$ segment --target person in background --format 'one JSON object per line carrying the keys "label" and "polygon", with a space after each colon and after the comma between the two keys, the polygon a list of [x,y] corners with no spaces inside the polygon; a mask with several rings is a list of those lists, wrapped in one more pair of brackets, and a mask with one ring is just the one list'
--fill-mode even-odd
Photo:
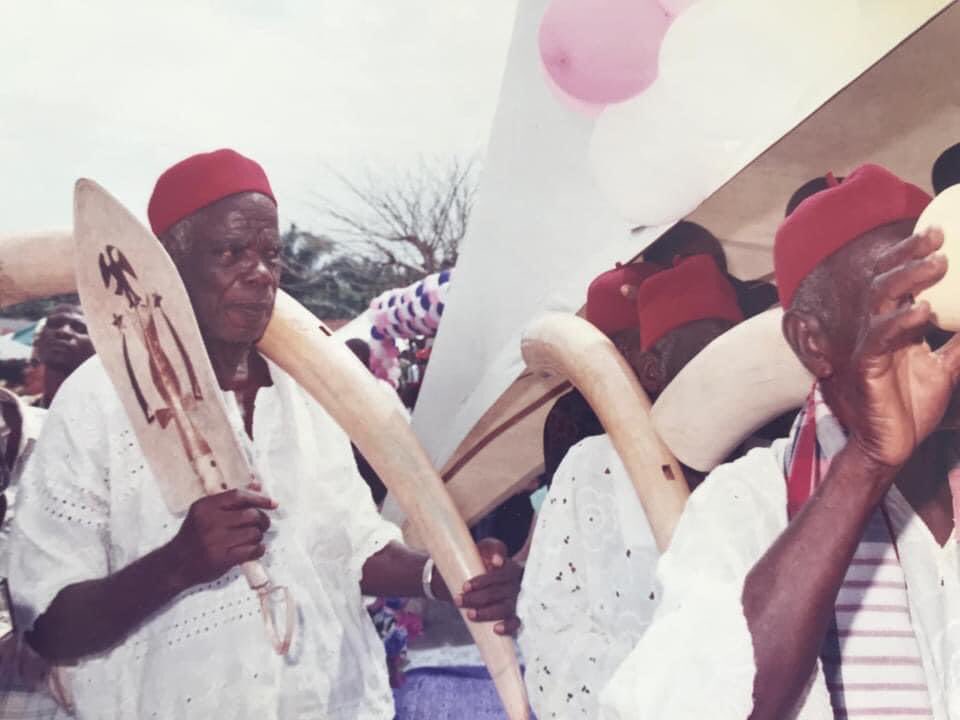
{"label": "person in background", "polygon": [[[599,694],[621,660],[628,654],[649,623],[659,595],[653,579],[659,553],[637,493],[607,434],[578,441],[560,464],[538,518],[522,584],[519,612],[525,627],[519,641],[528,664],[525,681],[537,717],[596,717]],[[633,327],[611,332],[625,296],[613,291],[606,297],[597,290],[610,284],[611,273],[606,273],[591,285],[587,315],[616,339],[628,332],[637,340],[622,351],[650,399],[656,398],[683,367],[711,342],[743,319],[734,288],[710,254],[683,258],[670,270],[649,269],[633,295],[632,318],[624,317]],[[685,469],[687,482],[692,488],[703,476]],[[624,278],[620,267],[612,272],[614,289]]]}
{"label": "person in background", "polygon": [[[166,506],[119,397],[102,364],[95,356],[66,380],[58,391],[23,477],[25,492],[15,521],[10,564],[11,590],[28,643],[50,662],[69,664],[75,712],[81,718],[167,718],[254,717],[263,720],[308,716],[336,720],[394,717],[394,705],[380,643],[362,601],[362,595],[436,596],[462,607],[471,621],[490,622],[495,633],[511,636],[519,625],[514,613],[520,570],[495,542],[478,547],[487,571],[464,586],[448,587],[427,555],[403,545],[398,527],[382,520],[354,464],[346,434],[289,374],[262,357],[256,348],[271,316],[280,279],[282,250],[276,199],[261,165],[229,149],[191,156],[166,170],[157,181],[147,210],[152,229],[169,253],[183,281],[220,389],[235,401],[238,440],[250,447],[258,482],[197,499],[186,513],[173,514]],[[299,610],[292,653],[278,656],[265,629],[259,602],[238,566],[263,557],[275,582],[290,589]]]}
{"label": "person in background", "polygon": [[0,415],[2,422],[3,455],[0,461],[6,480],[0,502],[7,513],[0,513],[0,536],[0,577],[5,577],[5,538],[14,514],[19,477],[42,427],[46,411],[64,381],[85,361],[95,353],[88,333],[82,309],[76,304],[61,304],[39,323],[40,328],[35,338],[33,357],[25,368],[26,382],[21,387],[25,394],[20,396],[7,389],[0,389]]}
{"label": "person in background", "polygon": [[[356,445],[351,442],[351,447],[358,470],[370,489],[375,504],[380,508],[387,494],[387,489],[377,474],[360,452]],[[354,353],[364,366],[369,369],[370,353],[370,347],[365,341],[359,338],[350,338],[345,343],[350,350]],[[399,406],[403,407],[405,414],[406,410],[392,386],[378,378],[378,380],[390,394],[392,398],[397,397]]]}
{"label": "person in background", "polygon": [[[0,416],[2,420],[2,455],[0,467],[4,480],[0,485],[0,577],[5,589],[9,563],[10,531],[17,509],[21,475],[43,425],[46,411],[64,382],[81,364],[95,353],[88,333],[82,309],[76,304],[60,304],[42,321],[35,337],[33,357],[25,370],[26,381],[21,388],[28,396],[22,398],[5,389],[0,390]],[[48,691],[49,670],[46,663],[24,642],[20,633],[14,629],[7,637],[0,639],[0,720],[43,720],[56,717],[58,710],[57,702]]]}
{"label": "person in background", "polygon": [[[368,370],[370,370],[371,349],[368,343],[362,339],[358,338],[350,338],[344,342],[347,346]],[[376,380],[388,393],[391,399],[396,399],[395,404],[404,414],[409,419],[410,414],[403,402],[400,398],[397,389],[389,382],[377,376]]]}
{"label": "person in background", "polygon": [[[574,388],[557,399],[546,418],[543,431],[544,472],[537,479],[537,483],[514,493],[478,522],[473,529],[475,538],[491,536],[504,540],[511,555],[528,552],[537,510],[546,488],[550,487],[555,473],[569,449],[585,438],[605,433],[601,423],[583,396]],[[652,263],[641,262],[621,265],[595,279],[587,291],[586,318],[607,334],[625,357],[635,357],[639,344],[635,300],[626,293],[629,288],[637,286],[647,277],[662,268]]]}
{"label": "person in background", "polygon": [[369,369],[371,351],[368,343],[360,338],[350,338],[345,341],[346,346],[350,349],[363,365]]}
{"label": "person in background", "polygon": [[0,359],[0,386],[16,391],[24,385],[24,374],[29,361],[22,358]]}
{"label": "person in background", "polygon": [[960,183],[960,142],[943,151],[936,160],[932,168],[931,177],[934,192],[938,195],[949,187]]}
{"label": "person in background", "polygon": [[[664,267],[651,262],[640,262],[617,266],[594,279],[588,288],[585,312],[586,319],[608,336],[620,352],[628,359],[637,355],[640,340],[634,287],[639,287],[646,279]],[[571,447],[585,438],[603,434],[604,430],[598,418],[580,392],[574,389],[557,400],[546,418],[543,433],[544,463],[544,484],[549,488],[555,472]]]}
{"label": "person in background", "polygon": [[78,305],[64,304],[55,308],[46,318],[41,331],[35,340],[36,357],[43,371],[43,391],[40,406],[47,408],[62,384],[82,363],[94,354],[94,348],[88,333],[83,311]]}
{"label": "person in background", "polygon": [[[8,618],[9,624],[0,621],[0,720],[52,720],[58,715],[58,704],[48,690],[49,667],[24,641],[13,620],[15,613],[7,586],[9,539],[20,475],[42,425],[45,410],[29,405],[11,391],[0,389],[0,503],[0,617]],[[10,503],[10,511],[6,512],[8,498]]]}
{"label": "person in background", "polygon": [[672,267],[677,259],[699,254],[711,255],[736,291],[738,302],[746,317],[751,317],[772,307],[777,304],[776,288],[771,283],[761,280],[752,280],[744,281],[729,273],[726,255],[721,243],[713,233],[699,224],[689,221],[681,220],[668,230],[645,250],[642,255],[644,260],[663,267]]}
{"label": "person in background", "polygon": [[[741,281],[728,273],[724,249],[714,235],[698,224],[681,220],[652,244],[643,254],[644,262],[621,265],[597,277],[588,288],[586,310],[587,319],[608,334],[625,357],[635,354],[638,340],[635,301],[630,288],[639,286],[643,279],[653,272],[673,266],[678,260],[695,255],[707,255],[713,258],[718,267],[734,290],[743,315],[747,319],[776,305],[776,289],[772,284],[761,281]],[[549,487],[556,469],[570,448],[584,438],[602,434],[604,430],[590,406],[576,389],[557,399],[546,419],[543,432],[544,468],[543,484]],[[779,437],[781,428],[789,429],[790,416],[768,430]]]}
{"label": "person in background", "polygon": [[604,719],[695,717],[762,720],[864,717],[931,718],[941,720],[956,717],[958,691],[960,576],[950,487],[958,475],[958,380],[960,376],[960,336],[946,340],[931,331],[931,308],[914,296],[941,279],[948,269],[940,230],[911,234],[931,196],[877,165],[863,165],[840,182],[805,199],[778,228],[774,247],[775,273],[784,309],[783,333],[792,350],[817,381],[789,437],[715,469],[689,501],[657,570],[664,594],[651,626],[614,675],[600,700]]}
{"label": "person in background", "polygon": [[[743,281],[727,272],[727,259],[720,241],[707,229],[696,223],[684,220],[675,224],[642,253],[643,261],[622,265],[595,279],[588,291],[587,314],[601,307],[612,317],[597,321],[626,358],[635,353],[638,340],[635,327],[635,301],[630,288],[635,288],[646,275],[654,270],[671,267],[680,260],[697,255],[711,256],[736,293],[738,303],[746,318],[764,312],[777,303],[776,288],[766,281]],[[580,393],[575,389],[558,398],[548,414],[543,428],[544,471],[538,481],[539,487],[518,492],[502,504],[484,521],[492,534],[505,539],[514,554],[527,551],[535,516],[552,481],[556,469],[570,448],[582,439],[605,433],[601,423]],[[788,430],[792,414],[764,428],[764,437],[778,437]],[[590,301],[591,292],[604,298],[603,302]]]}
{"label": "person in background", "polygon": [[802,202],[813,195],[843,182],[844,177],[835,177],[831,172],[825,175],[816,177],[806,182],[798,188],[794,192],[788,200],[784,212],[784,217],[789,217]]}
{"label": "person in background", "polygon": [[33,357],[25,368],[26,382],[21,386],[26,396],[19,396],[7,389],[0,389],[0,415],[2,423],[3,456],[0,461],[6,481],[0,494],[0,503],[6,512],[0,514],[0,577],[5,577],[5,537],[13,517],[19,476],[42,427],[46,411],[63,382],[85,361],[95,353],[88,333],[82,310],[77,304],[60,304],[42,321],[34,342]]}

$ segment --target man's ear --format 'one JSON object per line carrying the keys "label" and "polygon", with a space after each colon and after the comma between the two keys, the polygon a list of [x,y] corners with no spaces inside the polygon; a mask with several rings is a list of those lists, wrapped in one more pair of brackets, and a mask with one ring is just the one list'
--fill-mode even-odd
{"label": "man's ear", "polygon": [[660,359],[654,352],[645,351],[638,354],[634,367],[641,385],[651,399],[659,395],[666,385],[665,376]]}
{"label": "man's ear", "polygon": [[835,370],[832,360],[831,344],[827,332],[818,318],[805,312],[794,310],[786,310],[782,322],[782,332],[797,357],[818,381],[831,378]]}

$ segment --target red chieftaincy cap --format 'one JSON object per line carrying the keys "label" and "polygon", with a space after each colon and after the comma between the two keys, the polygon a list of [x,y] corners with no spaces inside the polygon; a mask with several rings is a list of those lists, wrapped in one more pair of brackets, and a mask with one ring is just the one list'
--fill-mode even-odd
{"label": "red chieftaincy cap", "polygon": [[636,299],[642,350],[648,350],[669,332],[697,320],[720,319],[738,323],[744,319],[734,287],[717,265],[715,259],[708,255],[695,255],[678,260],[674,267],[651,276],[638,289]]}
{"label": "red chieftaincy cap", "polygon": [[638,321],[635,300],[625,295],[622,290],[623,286],[639,286],[650,276],[662,270],[661,266],[647,262],[641,262],[622,265],[618,264],[614,269],[605,272],[595,278],[588,287],[585,318],[608,336],[625,329],[637,327]]}
{"label": "red chieftaincy cap", "polygon": [[161,175],[156,183],[148,205],[148,215],[153,233],[158,236],[187,216],[223,198],[242,192],[256,192],[268,196],[276,205],[276,200],[264,170],[258,163],[230,149],[221,149],[211,152],[194,155],[172,166]]}
{"label": "red chieftaincy cap", "polygon": [[917,219],[932,198],[918,187],[904,181],[879,165],[864,164],[843,180],[805,199],[781,224],[776,234],[774,249],[775,274],[782,307],[789,308],[797,288],[817,265],[850,242],[871,230],[894,222]]}

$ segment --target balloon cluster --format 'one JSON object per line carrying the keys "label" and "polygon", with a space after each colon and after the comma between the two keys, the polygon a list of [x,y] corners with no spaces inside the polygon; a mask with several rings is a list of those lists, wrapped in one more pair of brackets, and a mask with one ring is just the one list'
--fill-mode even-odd
{"label": "balloon cluster", "polygon": [[[547,86],[565,106],[594,118],[588,152],[590,171],[599,191],[632,226],[665,226],[692,212],[741,159],[753,158],[804,116],[800,109],[814,97],[825,97],[862,46],[849,40],[850,28],[861,28],[860,36],[873,37],[862,29],[871,13],[863,3],[838,3],[833,0],[806,0],[801,3],[780,3],[767,0],[551,0],[541,20],[538,37],[540,60]],[[822,50],[814,54],[807,52],[812,41]]]}
{"label": "balloon cluster", "polygon": [[446,270],[427,277],[407,287],[386,291],[371,301],[370,308],[372,325],[370,346],[371,350],[370,368],[375,375],[397,386],[400,378],[399,353],[396,341],[418,337],[435,337],[442,316],[452,271]]}
{"label": "balloon cluster", "polygon": [[[547,85],[563,105],[596,119],[589,150],[591,170],[598,187],[619,212],[636,225],[658,225],[678,218],[701,200],[701,187],[659,187],[657,192],[636,183],[637,174],[644,177],[651,162],[658,166],[662,153],[659,138],[678,133],[676,126],[683,113],[671,108],[660,92],[663,81],[657,82],[663,60],[662,53],[674,21],[699,0],[552,0],[541,20],[538,37],[540,58]],[[659,122],[652,131],[636,138],[634,128],[643,126],[648,115]],[[668,168],[661,175],[686,181],[691,174]],[[685,47],[685,51],[699,60],[704,54]],[[630,162],[625,161],[623,155],[631,155]]]}

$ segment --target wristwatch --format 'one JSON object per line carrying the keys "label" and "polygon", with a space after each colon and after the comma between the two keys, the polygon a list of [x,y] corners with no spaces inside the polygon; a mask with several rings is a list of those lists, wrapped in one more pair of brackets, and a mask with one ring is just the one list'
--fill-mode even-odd
{"label": "wristwatch", "polygon": [[15,629],[13,613],[13,607],[6,578],[0,578],[0,640],[3,640],[13,633]]}
{"label": "wristwatch", "polygon": [[434,562],[432,558],[428,557],[423,567],[421,578],[423,592],[425,597],[431,600],[437,600],[432,590],[432,583],[434,566]]}

